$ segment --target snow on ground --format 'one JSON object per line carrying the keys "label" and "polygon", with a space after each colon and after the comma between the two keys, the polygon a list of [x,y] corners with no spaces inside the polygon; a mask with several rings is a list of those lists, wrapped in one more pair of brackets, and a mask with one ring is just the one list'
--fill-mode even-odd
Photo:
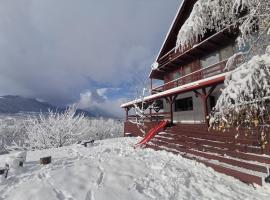
{"label": "snow on ground", "polygon": [[[154,199],[163,200],[196,199],[255,199],[262,200],[270,198],[270,186],[258,187],[249,186],[233,178],[218,173],[200,163],[177,156],[167,152],[156,152],[150,149],[133,149],[132,144],[134,144],[140,139],[136,138],[119,138],[100,141],[96,141],[94,146],[86,148],[80,145],[40,151],[28,152],[26,163],[24,169],[20,171],[11,171],[7,180],[0,179],[0,199],[15,200],[74,200],[150,200]],[[52,164],[45,166],[40,166],[38,162],[40,157],[48,156],[52,155]],[[4,163],[5,156],[0,156],[0,163]]]}

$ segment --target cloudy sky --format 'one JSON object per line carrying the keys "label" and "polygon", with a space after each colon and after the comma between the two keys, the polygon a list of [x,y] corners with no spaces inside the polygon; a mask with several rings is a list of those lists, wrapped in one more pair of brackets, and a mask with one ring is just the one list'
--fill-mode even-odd
{"label": "cloudy sky", "polygon": [[18,95],[41,99],[58,106],[62,106],[74,103],[78,103],[81,108],[88,109],[96,108],[108,110],[108,112],[118,115],[122,112],[118,107],[122,102],[134,97],[134,92],[149,73],[151,64],[155,58],[179,6],[181,0],[0,0],[0,95]]}

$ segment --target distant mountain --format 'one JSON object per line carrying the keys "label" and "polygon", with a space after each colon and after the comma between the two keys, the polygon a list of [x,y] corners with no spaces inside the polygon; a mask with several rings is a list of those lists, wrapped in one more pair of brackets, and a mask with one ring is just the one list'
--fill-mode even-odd
{"label": "distant mountain", "polygon": [[97,107],[92,107],[92,108],[85,110],[95,115],[95,117],[111,118],[119,119],[119,116],[117,116],[105,111],[106,110],[101,109]]}
{"label": "distant mountain", "polygon": [[0,97],[0,113],[15,114],[15,113],[24,112],[46,112],[50,109],[52,110],[56,110],[56,107],[51,105],[50,104],[45,102],[41,102],[35,99],[20,97],[21,96],[17,96],[7,95],[9,96],[4,96]]}
{"label": "distant mountain", "polygon": [[[8,96],[4,96],[0,97],[0,114],[10,114],[27,113],[31,113],[48,112],[48,110],[63,112],[66,108],[58,108],[46,102],[42,102],[35,99],[22,97],[20,96],[6,95]],[[78,114],[83,113],[87,116],[90,117],[96,117],[96,115],[91,113],[91,112],[84,110],[78,109],[77,112]]]}

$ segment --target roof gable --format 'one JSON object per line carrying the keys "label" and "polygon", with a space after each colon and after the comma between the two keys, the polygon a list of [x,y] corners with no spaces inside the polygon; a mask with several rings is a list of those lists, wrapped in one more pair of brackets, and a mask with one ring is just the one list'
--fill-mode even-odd
{"label": "roof gable", "polygon": [[180,29],[185,22],[186,20],[189,16],[192,10],[194,5],[198,0],[183,0],[180,6],[172,24],[169,30],[161,48],[157,57],[156,61],[171,50],[175,47],[178,33]]}

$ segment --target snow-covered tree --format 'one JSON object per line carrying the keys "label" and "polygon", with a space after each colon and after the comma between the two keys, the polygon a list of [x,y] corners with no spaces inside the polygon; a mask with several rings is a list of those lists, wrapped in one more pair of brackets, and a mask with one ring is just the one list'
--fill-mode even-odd
{"label": "snow-covered tree", "polygon": [[9,151],[22,149],[26,148],[26,144],[25,142],[27,137],[25,127],[24,120],[20,118],[8,117],[2,117],[0,120],[0,152],[3,151]]}
{"label": "snow-covered tree", "polygon": [[41,149],[64,146],[74,144],[80,141],[100,140],[110,138],[121,137],[123,132],[123,122],[115,119],[91,118],[76,114],[76,108],[73,105],[64,112],[56,112],[50,111],[47,113],[33,114],[26,116],[4,116],[0,118],[0,153],[13,151],[31,149],[29,150],[37,149]]}
{"label": "snow-covered tree", "polygon": [[134,110],[136,117],[137,115],[136,120],[135,124],[136,123],[139,126],[144,125],[145,115],[145,103],[144,99],[147,91],[147,88],[143,88],[141,96],[139,98],[140,102],[141,100],[141,104],[140,106],[135,103],[133,105],[133,112]]}
{"label": "snow-covered tree", "polygon": [[55,112],[50,110],[47,114],[40,113],[39,117],[32,117],[34,116],[29,117],[27,123],[26,128],[26,132],[28,136],[29,140],[30,147],[39,149],[43,149],[55,147],[60,147],[68,145],[73,144],[80,140],[81,137],[87,133],[89,128],[88,121],[83,114],[76,115],[76,110],[74,106],[70,106],[66,111],[62,112]]}
{"label": "snow-covered tree", "polygon": [[112,119],[106,119],[100,118],[98,119],[92,119],[88,121],[88,130],[86,134],[85,133],[81,139],[82,140],[86,141],[95,140],[100,140],[104,139],[109,138],[121,137],[123,132],[123,122]]}
{"label": "snow-covered tree", "polygon": [[[210,123],[212,127],[223,130],[232,126],[241,127],[241,126],[250,128],[256,126],[265,127],[269,122],[268,112],[269,110],[269,93],[270,67],[269,63],[270,25],[270,0],[198,0],[193,9],[192,13],[184,24],[179,32],[176,47],[176,51],[180,50],[184,50],[187,46],[191,46],[195,44],[209,32],[218,32],[226,29],[239,33],[237,40],[240,52],[231,57],[227,63],[226,69],[231,69],[231,65],[235,65],[234,58],[241,56],[242,63],[237,66],[235,70],[232,70],[226,78],[225,83],[225,87],[211,116]],[[264,136],[264,131],[261,132]]]}
{"label": "snow-covered tree", "polygon": [[198,0],[193,9],[189,17],[184,24],[180,30],[178,34],[176,45],[176,49],[183,49],[187,46],[192,45],[197,42],[203,37],[210,31],[214,31],[217,32],[223,29],[237,29],[240,33],[238,40],[239,45],[246,45],[254,42],[254,36],[257,32],[257,39],[262,34],[269,32],[270,2],[266,0]]}
{"label": "snow-covered tree", "polygon": [[231,127],[242,128],[246,128],[250,131],[246,132],[251,134],[254,127],[261,129],[261,136],[260,141],[263,147],[267,143],[266,138],[265,129],[270,125],[270,51],[267,50],[263,55],[254,56],[247,62],[246,62],[236,69],[232,71],[225,81],[225,88],[218,100],[214,111],[212,114],[210,121],[210,125],[213,129],[222,130],[230,129]]}

